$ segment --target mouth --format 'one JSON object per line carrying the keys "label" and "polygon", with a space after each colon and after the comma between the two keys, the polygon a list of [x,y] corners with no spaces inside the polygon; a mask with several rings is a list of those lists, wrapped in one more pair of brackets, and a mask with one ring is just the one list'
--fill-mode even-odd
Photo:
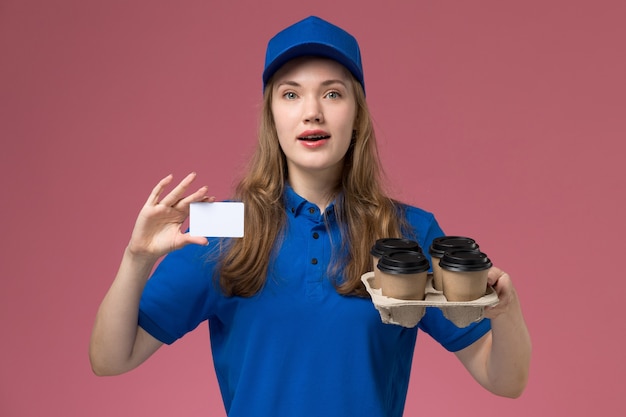
{"label": "mouth", "polygon": [[299,140],[311,142],[315,142],[326,139],[328,139],[331,137],[328,135],[314,135],[312,136],[306,136],[298,137],[298,141]]}
{"label": "mouth", "polygon": [[310,132],[304,132],[299,136],[296,138],[299,140],[309,142],[315,142],[328,139],[330,138],[330,136],[327,132],[321,131],[312,131],[314,132],[308,131]]}

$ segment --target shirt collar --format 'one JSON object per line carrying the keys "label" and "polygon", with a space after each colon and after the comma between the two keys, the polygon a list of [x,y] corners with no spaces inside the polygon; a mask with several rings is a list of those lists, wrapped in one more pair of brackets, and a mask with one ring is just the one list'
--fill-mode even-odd
{"label": "shirt collar", "polygon": [[297,194],[290,185],[287,184],[285,187],[285,191],[284,196],[285,206],[288,212],[297,217],[302,210],[303,206],[307,205],[307,200]]}
{"label": "shirt collar", "polygon": [[[318,207],[297,194],[288,183],[285,187],[284,200],[286,209],[289,214],[295,217],[302,215],[315,219],[319,219],[321,214]],[[335,202],[333,201],[326,209],[327,219],[334,218],[334,214]]]}

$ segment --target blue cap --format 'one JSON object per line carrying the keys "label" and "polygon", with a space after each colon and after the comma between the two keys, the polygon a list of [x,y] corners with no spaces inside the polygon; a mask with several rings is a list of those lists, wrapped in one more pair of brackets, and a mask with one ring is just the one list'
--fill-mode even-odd
{"label": "blue cap", "polygon": [[303,56],[319,56],[335,60],[347,68],[360,83],[365,90],[360,50],[357,40],[346,31],[316,16],[310,16],[286,28],[277,34],[269,41],[266,52],[265,67],[263,74],[263,89],[265,89],[268,81],[275,72],[286,63],[295,58]]}

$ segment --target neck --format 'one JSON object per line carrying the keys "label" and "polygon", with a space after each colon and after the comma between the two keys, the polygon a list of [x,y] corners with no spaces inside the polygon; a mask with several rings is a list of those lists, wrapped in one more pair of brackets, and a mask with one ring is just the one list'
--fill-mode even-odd
{"label": "neck", "polygon": [[308,201],[318,206],[322,213],[333,199],[337,189],[338,175],[330,175],[326,172],[320,172],[313,174],[304,174],[298,171],[289,173],[289,183],[296,193],[304,198]]}

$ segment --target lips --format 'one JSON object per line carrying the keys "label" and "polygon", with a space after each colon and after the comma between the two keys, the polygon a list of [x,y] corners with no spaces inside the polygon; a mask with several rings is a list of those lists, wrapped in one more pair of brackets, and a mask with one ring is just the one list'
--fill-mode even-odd
{"label": "lips", "polygon": [[330,138],[330,134],[324,131],[320,130],[309,130],[311,131],[306,131],[301,133],[297,138],[299,140],[310,142],[316,142],[321,140],[325,140]]}

